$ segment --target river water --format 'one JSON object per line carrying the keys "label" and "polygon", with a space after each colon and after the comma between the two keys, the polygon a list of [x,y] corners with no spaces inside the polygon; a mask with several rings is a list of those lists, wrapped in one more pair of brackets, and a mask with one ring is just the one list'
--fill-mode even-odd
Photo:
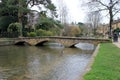
{"label": "river water", "polygon": [[79,49],[81,48],[65,48],[61,46],[47,46],[43,47],[27,46],[0,46],[0,80],[79,80],[80,76],[83,72],[90,59],[93,52],[93,50],[90,45],[88,45],[86,44],[81,46],[86,47],[87,45],[87,48]]}

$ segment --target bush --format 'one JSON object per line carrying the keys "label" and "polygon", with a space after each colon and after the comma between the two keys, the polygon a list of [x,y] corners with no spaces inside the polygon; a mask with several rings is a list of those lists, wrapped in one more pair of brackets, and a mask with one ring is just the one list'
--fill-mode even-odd
{"label": "bush", "polygon": [[53,33],[50,31],[46,31],[45,36],[53,36]]}
{"label": "bush", "polygon": [[45,34],[45,30],[41,29],[38,29],[36,32],[37,36],[44,36]]}
{"label": "bush", "polygon": [[36,37],[36,33],[34,32],[29,32],[31,33],[27,33],[29,37]]}
{"label": "bush", "polygon": [[50,31],[42,30],[44,29],[40,29],[36,31],[37,36],[53,36],[53,33]]}
{"label": "bush", "polygon": [[7,31],[12,34],[16,34],[17,32],[17,36],[15,37],[17,37],[22,34],[21,27],[22,29],[22,25],[21,24],[16,22],[17,23],[12,23],[8,26]]}
{"label": "bush", "polygon": [[20,30],[22,26],[21,24],[16,22],[17,23],[11,23],[8,28],[8,30],[7,28],[8,32],[20,32]]}

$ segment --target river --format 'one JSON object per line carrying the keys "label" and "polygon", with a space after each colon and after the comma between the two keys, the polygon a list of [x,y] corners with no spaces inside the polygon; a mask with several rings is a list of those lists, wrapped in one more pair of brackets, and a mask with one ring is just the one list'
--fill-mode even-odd
{"label": "river", "polygon": [[[28,46],[0,46],[0,80],[79,80],[80,76],[83,72],[90,59],[93,52],[93,50],[90,45],[84,44],[83,47],[87,47],[82,49],[78,48],[65,48],[61,46],[46,46],[42,47]],[[78,46],[79,48],[79,45]]]}

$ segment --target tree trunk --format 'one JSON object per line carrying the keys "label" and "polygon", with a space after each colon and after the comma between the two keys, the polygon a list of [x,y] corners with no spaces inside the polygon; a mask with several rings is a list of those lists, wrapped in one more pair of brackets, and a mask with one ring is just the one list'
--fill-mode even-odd
{"label": "tree trunk", "polygon": [[112,8],[110,8],[109,13],[110,17],[109,26],[109,37],[111,40],[112,36],[112,29],[113,17]]}
{"label": "tree trunk", "polygon": [[22,25],[23,27],[22,22],[22,14],[21,9],[20,9],[22,5],[20,0],[19,0],[18,5],[19,6],[18,11],[18,21],[21,25],[20,33],[20,37],[22,37],[23,36],[22,31]]}
{"label": "tree trunk", "polygon": [[113,4],[113,1],[111,0],[110,1],[109,14],[110,18],[109,23],[109,37],[111,40],[112,36],[112,29],[113,17],[113,10],[112,12],[113,6],[111,4]]}

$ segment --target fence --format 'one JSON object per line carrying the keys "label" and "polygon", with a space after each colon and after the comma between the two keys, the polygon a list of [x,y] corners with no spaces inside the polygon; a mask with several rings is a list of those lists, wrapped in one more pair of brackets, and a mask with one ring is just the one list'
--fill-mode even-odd
{"label": "fence", "polygon": [[0,32],[0,38],[14,38],[19,36],[19,33],[17,32]]}

